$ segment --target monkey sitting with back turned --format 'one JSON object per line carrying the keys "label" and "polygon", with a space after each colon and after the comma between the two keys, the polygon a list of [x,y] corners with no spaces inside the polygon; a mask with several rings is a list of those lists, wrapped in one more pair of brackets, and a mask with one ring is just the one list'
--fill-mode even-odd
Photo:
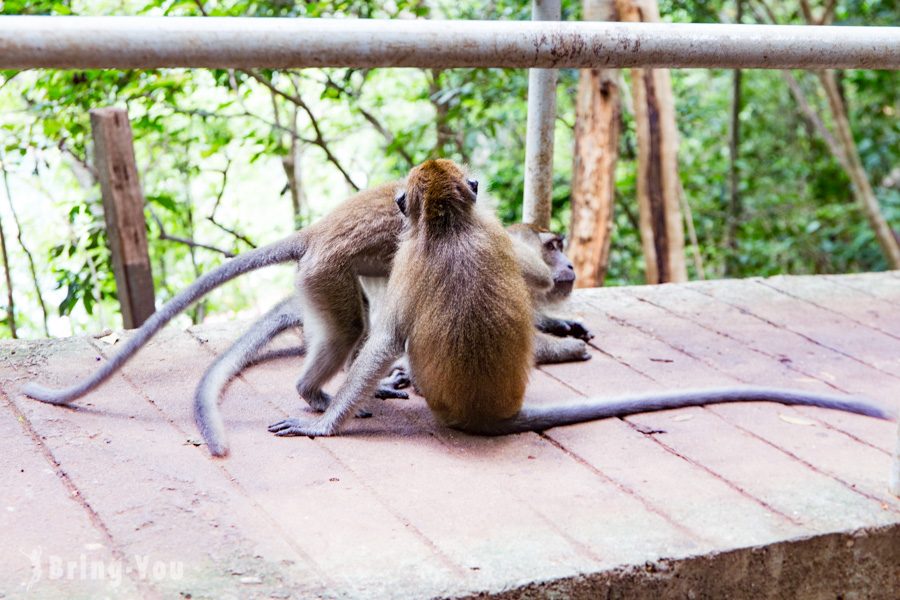
{"label": "monkey sitting with back turned", "polygon": [[[393,199],[403,182],[392,182],[356,194],[314,224],[280,241],[244,253],[203,275],[157,311],[125,341],[122,348],[89,377],[70,387],[58,391],[31,382],[22,389],[25,394],[40,401],[57,404],[69,404],[94,389],[118,370],[165,324],[206,293],[241,274],[274,264],[293,261],[297,263],[296,294],[272,309],[242,341],[240,347],[252,357],[271,337],[271,331],[288,327],[302,315],[306,356],[296,387],[299,394],[313,409],[324,410],[331,400],[322,387],[347,361],[358,346],[365,331],[366,319],[360,277],[388,277],[404,220]],[[238,363],[219,362],[200,389],[216,392],[195,403],[198,423],[212,453],[220,457],[227,453],[223,424],[217,408],[218,389],[227,381],[216,378]],[[561,339],[539,334],[537,360],[583,360],[589,356],[581,339]],[[554,288],[553,273],[534,253],[522,252],[521,273],[537,293]],[[570,327],[571,323],[540,316],[537,322],[543,328],[568,327],[576,336],[586,337],[586,330]]]}

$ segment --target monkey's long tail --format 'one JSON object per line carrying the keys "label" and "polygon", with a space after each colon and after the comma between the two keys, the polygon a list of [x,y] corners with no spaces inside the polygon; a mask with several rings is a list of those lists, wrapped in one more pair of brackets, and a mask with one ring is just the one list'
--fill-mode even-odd
{"label": "monkey's long tail", "polygon": [[894,420],[896,416],[866,399],[775,388],[757,387],[738,387],[676,391],[617,397],[606,399],[590,398],[568,404],[523,407],[516,416],[508,420],[476,428],[463,428],[468,431],[483,435],[499,435],[529,431],[541,431],[554,427],[613,417],[620,417],[642,413],[711,404],[742,402],[772,402],[788,405],[801,405],[825,408],[864,415],[886,420]]}
{"label": "monkey's long tail", "polygon": [[[230,348],[220,355],[206,371],[196,389],[194,403],[194,417],[209,450],[212,455],[221,457],[228,455],[228,449],[224,424],[218,404],[218,399],[228,383],[246,367],[278,355],[278,351],[261,354],[262,349],[279,333],[291,327],[302,324],[302,316],[292,296],[280,302],[249,328]],[[293,356],[300,354],[297,349],[291,348]]]}
{"label": "monkey's long tail", "polygon": [[32,382],[25,385],[22,390],[24,394],[40,401],[53,404],[69,404],[100,385],[121,367],[161,328],[186,308],[212,290],[242,274],[275,264],[297,260],[302,257],[306,250],[305,236],[302,231],[272,244],[243,253],[200,277],[152,315],[149,319],[128,338],[123,347],[94,373],[75,385],[61,389],[48,388]]}

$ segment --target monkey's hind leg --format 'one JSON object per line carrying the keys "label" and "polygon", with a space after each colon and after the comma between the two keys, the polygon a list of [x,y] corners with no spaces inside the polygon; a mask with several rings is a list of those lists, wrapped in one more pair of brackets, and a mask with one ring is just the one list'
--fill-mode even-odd
{"label": "monkey's hind leg", "polygon": [[257,358],[261,349],[265,347],[274,337],[288,328],[302,324],[301,314],[293,296],[280,302],[256,322],[230,347],[216,359],[203,375],[195,393],[194,408],[195,420],[210,451],[215,456],[224,456],[228,453],[224,425],[218,407],[218,400],[230,381]]}
{"label": "monkey's hind leg", "polygon": [[380,379],[392,362],[403,350],[403,341],[389,325],[375,331],[365,343],[359,355],[352,365],[345,381],[334,399],[323,414],[317,418],[297,418],[285,419],[269,426],[268,430],[278,436],[330,436],[336,434],[360,403],[365,401],[377,386]]}
{"label": "monkey's hind leg", "polygon": [[537,332],[535,336],[534,351],[536,365],[590,360],[591,356],[586,343],[580,339],[569,337],[560,338]]}
{"label": "monkey's hind leg", "polygon": [[[360,342],[366,330],[366,321],[360,285],[351,271],[337,275],[329,273],[317,280],[317,273],[303,275],[298,284],[298,298],[304,317],[304,336],[307,348],[307,356],[296,385],[297,393],[317,412],[324,412],[331,402],[331,396],[321,388],[347,363]],[[311,286],[304,286],[304,281],[317,282]]]}

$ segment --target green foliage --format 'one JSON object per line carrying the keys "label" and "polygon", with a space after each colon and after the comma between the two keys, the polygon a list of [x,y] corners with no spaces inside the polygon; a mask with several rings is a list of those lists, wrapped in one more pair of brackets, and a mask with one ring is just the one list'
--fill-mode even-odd
{"label": "green foliage", "polygon": [[[0,147],[6,167],[13,174],[16,205],[41,197],[45,213],[33,213],[24,228],[42,270],[40,284],[74,331],[96,328],[117,306],[98,188],[86,169],[92,158],[89,110],[104,106],[123,106],[129,111],[142,184],[157,297],[161,302],[229,254],[271,241],[326,211],[353,189],[402,176],[412,164],[437,155],[467,162],[483,179],[504,221],[520,219],[525,145],[527,71],[507,69],[462,69],[441,71],[369,69],[240,72],[174,69],[142,71],[0,71]],[[778,72],[744,71],[739,169],[742,206],[735,254],[724,248],[729,192],[728,144],[731,70],[685,70],[672,72],[680,143],[680,175],[693,215],[707,276],[735,276],[875,270],[887,267],[866,220],[852,200],[848,178],[814,129],[803,119]],[[422,0],[374,1],[213,0],[42,1],[6,0],[2,14],[41,14],[384,18],[529,19],[530,3],[518,1],[429,3]],[[840,79],[861,157],[888,221],[900,229],[900,83],[896,71],[845,71]],[[610,285],[644,281],[636,205],[636,142],[632,115],[624,110],[616,191],[615,226],[608,279]],[[568,228],[577,70],[560,71],[552,225],[560,231]],[[666,20],[704,22],[734,19],[735,2],[660,1],[660,10]],[[897,24],[894,1],[841,0],[835,17],[840,24]],[[13,248],[15,292],[25,334],[35,334],[37,304],[18,248]],[[212,296],[196,314],[241,310],[252,302],[256,287],[250,283]],[[297,159],[306,206],[294,215],[286,168]],[[825,103],[813,76],[795,72],[815,108]],[[801,22],[795,4],[772,2],[783,22]],[[564,19],[579,19],[581,2],[563,1]],[[623,71],[622,88],[628,97],[628,73]],[[274,94],[259,79],[270,82],[280,93]]]}

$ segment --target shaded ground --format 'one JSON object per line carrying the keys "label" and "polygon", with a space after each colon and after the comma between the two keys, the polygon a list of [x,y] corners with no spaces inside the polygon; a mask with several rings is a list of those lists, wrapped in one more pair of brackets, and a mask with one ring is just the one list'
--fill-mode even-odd
{"label": "shaded ground", "polygon": [[[5,555],[0,563],[0,596],[117,597],[365,598],[457,596],[484,592],[509,597],[673,597],[896,598],[900,589],[900,501],[887,492],[887,477],[896,426],[871,419],[821,410],[754,404],[669,411],[496,439],[476,438],[438,428],[420,399],[372,402],[374,419],[356,420],[344,437],[276,439],[264,427],[302,409],[293,390],[297,359],[259,366],[231,385],[223,403],[233,455],[225,460],[210,460],[190,418],[192,391],[206,365],[242,331],[242,323],[162,333],[117,376],[72,410],[42,405],[20,396],[18,389],[28,379],[67,385],[93,369],[116,347],[90,337],[0,344],[0,521]],[[531,379],[528,403],[671,388],[737,384],[767,384],[865,395],[900,409],[900,273],[784,278],[593,290],[577,293],[572,307],[597,333],[591,362],[540,368]],[[297,344],[293,332],[280,343]]]}

